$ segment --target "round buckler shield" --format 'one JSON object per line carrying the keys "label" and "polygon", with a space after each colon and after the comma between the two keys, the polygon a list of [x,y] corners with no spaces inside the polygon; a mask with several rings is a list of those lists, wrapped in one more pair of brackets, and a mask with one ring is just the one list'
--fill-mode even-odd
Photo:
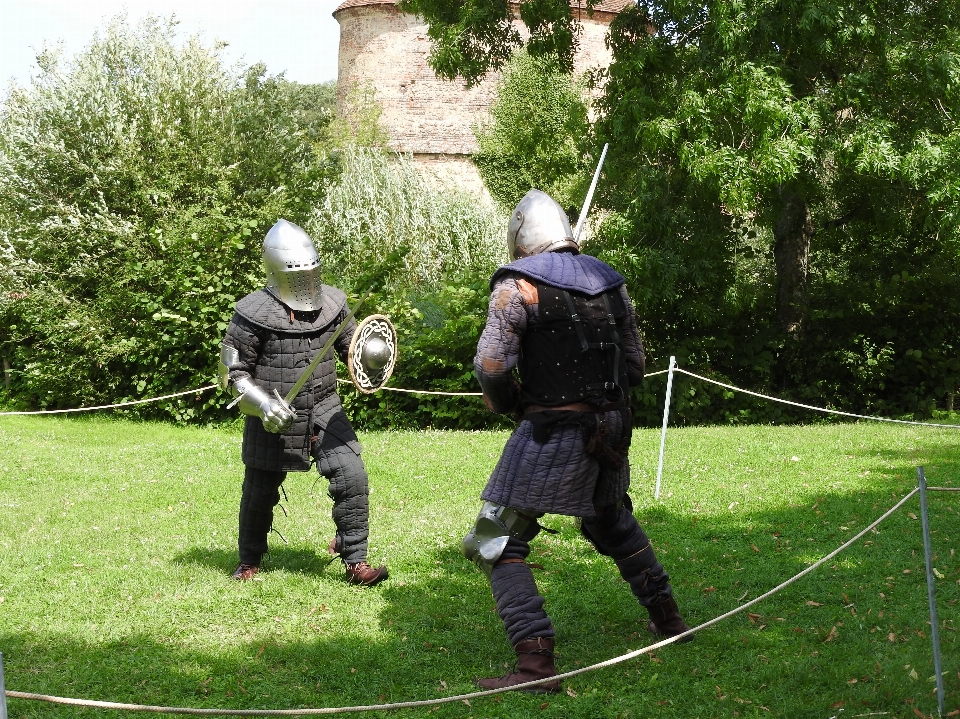
{"label": "round buckler shield", "polygon": [[347,365],[350,378],[359,391],[366,393],[372,393],[383,387],[391,375],[396,362],[397,352],[397,337],[396,332],[389,318],[383,315],[371,315],[358,324],[348,351]]}

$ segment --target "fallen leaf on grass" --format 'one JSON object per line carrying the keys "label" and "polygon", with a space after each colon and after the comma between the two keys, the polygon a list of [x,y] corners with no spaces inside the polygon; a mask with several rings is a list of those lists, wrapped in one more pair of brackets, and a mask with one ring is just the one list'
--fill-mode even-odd
{"label": "fallen leaf on grass", "polygon": [[542,710],[543,710],[549,707],[549,702],[545,702],[541,704],[539,708]]}
{"label": "fallen leaf on grass", "polygon": [[887,635],[890,642],[895,642],[896,637],[894,632],[891,632]]}
{"label": "fallen leaf on grass", "polygon": [[921,712],[915,707],[911,707],[913,711],[916,715],[922,719],[928,719],[928,717]]}
{"label": "fallen leaf on grass", "polygon": [[938,579],[942,579],[945,578],[945,575],[941,573],[938,569],[934,568],[932,570],[934,574]]}
{"label": "fallen leaf on grass", "polygon": [[265,649],[265,644],[262,644],[258,651],[255,658],[259,658],[263,653]]}
{"label": "fallen leaf on grass", "polygon": [[566,694],[571,697],[575,698],[578,696],[577,692],[572,689],[569,685],[566,689]]}
{"label": "fallen leaf on grass", "polygon": [[822,604],[811,600],[808,600],[806,603],[807,606],[813,606],[817,607],[822,606]]}
{"label": "fallen leaf on grass", "polygon": [[466,699],[462,699],[463,703],[468,706],[471,706],[470,701]]}
{"label": "fallen leaf on grass", "polygon": [[834,625],[826,637],[822,642],[828,642],[833,640],[837,635],[837,627],[838,626]]}
{"label": "fallen leaf on grass", "polygon": [[916,671],[916,669],[911,669],[909,676],[914,680],[918,680],[918,675]]}
{"label": "fallen leaf on grass", "polygon": [[715,592],[716,590],[714,586],[709,586],[711,587],[704,588],[702,591],[706,593],[709,592]]}
{"label": "fallen leaf on grass", "polygon": [[919,518],[912,512],[908,512],[908,517],[913,520],[917,520]]}
{"label": "fallen leaf on grass", "polygon": [[750,546],[752,550],[756,553],[759,553],[760,551],[758,547],[754,544],[751,543]]}
{"label": "fallen leaf on grass", "polygon": [[847,681],[848,684],[855,684],[859,681],[858,680],[857,678],[853,678]]}
{"label": "fallen leaf on grass", "polygon": [[726,696],[722,694],[721,688],[719,686],[715,686],[716,691],[718,699],[722,700],[726,698]]}
{"label": "fallen leaf on grass", "polygon": [[834,709],[842,707],[845,705],[845,701],[839,701],[829,706],[830,709]]}

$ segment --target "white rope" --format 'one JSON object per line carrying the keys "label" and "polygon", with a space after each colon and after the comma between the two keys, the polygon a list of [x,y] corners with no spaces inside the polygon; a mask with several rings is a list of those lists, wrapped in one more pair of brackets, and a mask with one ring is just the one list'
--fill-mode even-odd
{"label": "white rope", "polygon": [[432,706],[484,697],[561,680],[621,663],[671,644],[744,611],[785,588],[824,564],[878,526],[920,491],[916,487],[880,517],[835,550],[792,577],[763,594],[728,612],[675,636],[596,664],[537,680],[502,688],[428,700],[343,707],[289,709],[272,710],[210,709],[180,708],[96,701],[11,691],[5,691],[8,697],[82,706],[157,713],[203,715],[258,716],[284,716],[313,715],[392,710]]}
{"label": "white rope", "polygon": [[[405,393],[431,395],[454,396],[482,396],[483,392],[450,392],[406,389],[385,386],[380,388],[382,390]],[[667,373],[668,369],[645,374],[645,378]],[[344,384],[352,384],[350,381],[338,378],[338,382]]]}
{"label": "white rope", "polygon": [[153,398],[137,400],[105,405],[67,409],[28,411],[20,411],[0,412],[0,415],[26,415],[80,412],[114,408],[134,405],[154,402],[186,395],[200,393],[218,386],[214,384],[208,386]]}
{"label": "white rope", "polygon": [[[378,389],[383,390],[406,393],[432,395],[455,396],[482,396],[482,392],[450,392],[438,391],[416,390],[396,388],[383,386]],[[350,381],[338,378],[338,382],[342,384],[354,384]]]}
{"label": "white rope", "polygon": [[775,397],[769,396],[714,380],[677,367],[674,371],[735,391],[776,402],[819,412],[875,421],[944,428],[960,429],[960,425],[931,423],[887,418],[856,414],[837,410],[833,410],[795,402]]}

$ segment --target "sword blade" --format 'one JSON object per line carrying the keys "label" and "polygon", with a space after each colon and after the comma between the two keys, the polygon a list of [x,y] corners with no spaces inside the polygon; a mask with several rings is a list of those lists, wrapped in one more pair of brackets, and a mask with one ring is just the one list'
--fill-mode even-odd
{"label": "sword blade", "polygon": [[370,287],[365,294],[358,302],[336,329],[333,334],[323,346],[315,357],[305,369],[283,399],[289,405],[301,390],[331,347],[342,331],[360,308],[373,291],[373,287]]}
{"label": "sword blade", "polygon": [[579,237],[587,216],[589,212],[593,197],[608,147],[608,143],[605,143],[595,172],[576,226],[573,239],[579,243]]}

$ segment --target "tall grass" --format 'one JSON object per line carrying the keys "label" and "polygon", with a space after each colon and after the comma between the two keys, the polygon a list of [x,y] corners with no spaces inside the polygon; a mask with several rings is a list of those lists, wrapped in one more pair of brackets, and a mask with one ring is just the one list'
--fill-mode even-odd
{"label": "tall grass", "polygon": [[437,188],[422,176],[408,156],[387,153],[376,149],[349,146],[340,151],[342,174],[309,220],[308,230],[318,241],[321,256],[328,271],[348,280],[368,274],[370,269],[384,263],[392,252],[406,253],[401,268],[390,274],[390,289],[426,291],[437,289],[446,281],[470,280],[489,276],[498,265],[506,260],[505,240],[506,216],[502,211],[477,200],[475,196],[461,190]]}

